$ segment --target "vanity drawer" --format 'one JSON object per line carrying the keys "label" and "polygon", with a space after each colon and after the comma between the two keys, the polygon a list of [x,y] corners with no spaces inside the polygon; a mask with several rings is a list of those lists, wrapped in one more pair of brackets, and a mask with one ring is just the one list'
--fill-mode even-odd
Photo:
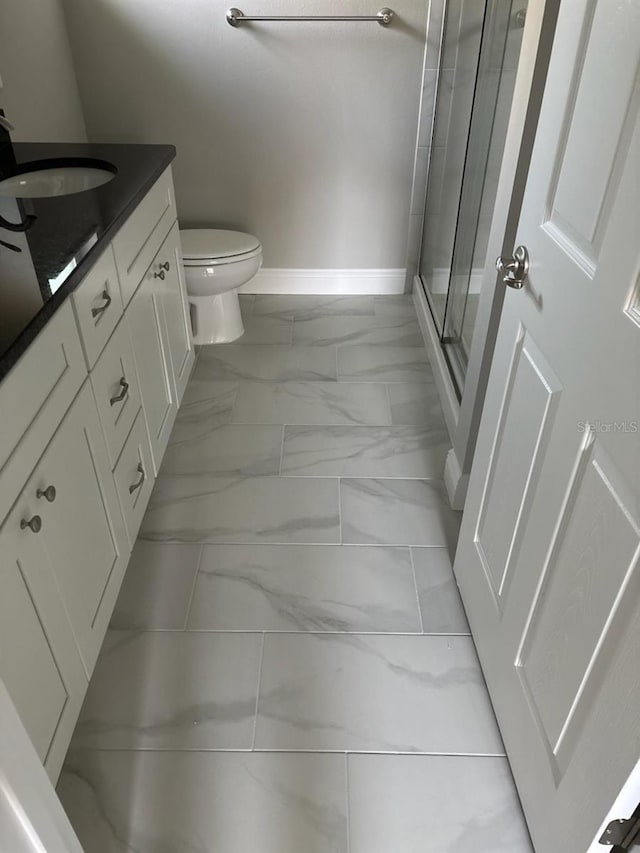
{"label": "vanity drawer", "polygon": [[132,348],[126,324],[123,319],[114,332],[97,362],[91,374],[91,380],[97,407],[104,433],[111,467],[113,469],[115,465],[141,405],[141,400]]}
{"label": "vanity drawer", "polygon": [[149,441],[142,411],[139,412],[114,470],[114,476],[130,545],[133,548],[150,496],[154,483],[154,472]]}
{"label": "vanity drawer", "polygon": [[86,367],[79,335],[69,301],[63,304],[4,379],[0,387],[0,404],[2,412],[2,426],[0,430],[0,521],[5,517],[21,488],[42,454],[86,377]]}
{"label": "vanity drawer", "polygon": [[127,305],[177,217],[171,170],[170,168],[164,172],[132,214],[113,240],[113,245],[120,283],[123,303]]}
{"label": "vanity drawer", "polygon": [[88,367],[92,369],[97,359],[119,321],[123,311],[117,272],[112,250],[110,245],[96,264],[71,296]]}

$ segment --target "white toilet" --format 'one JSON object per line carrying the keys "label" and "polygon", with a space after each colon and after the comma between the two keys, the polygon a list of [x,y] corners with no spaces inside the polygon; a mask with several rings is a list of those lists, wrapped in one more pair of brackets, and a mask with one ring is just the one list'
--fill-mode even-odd
{"label": "white toilet", "polygon": [[215,229],[187,229],[180,232],[188,298],[190,303],[194,343],[199,344],[226,343],[235,340],[245,333],[239,306],[238,289],[255,275],[260,268],[262,260],[262,248],[258,239],[251,235],[235,231]]}

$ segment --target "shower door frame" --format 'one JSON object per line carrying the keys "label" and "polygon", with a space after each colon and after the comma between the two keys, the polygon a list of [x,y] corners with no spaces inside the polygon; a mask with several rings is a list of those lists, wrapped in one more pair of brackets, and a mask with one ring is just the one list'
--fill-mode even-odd
{"label": "shower door frame", "polygon": [[[464,323],[474,270],[472,265],[478,240],[481,212],[486,186],[487,169],[491,155],[498,103],[503,82],[502,71],[492,90],[489,80],[492,70],[489,55],[496,47],[488,31],[500,21],[505,21],[504,0],[486,0],[482,24],[482,29],[464,160],[445,309],[442,326],[441,341],[458,396],[462,397],[469,358],[463,341]],[[464,308],[459,319],[459,333],[454,337],[452,325],[456,320],[456,302],[460,294],[456,280],[461,272],[466,281]],[[503,43],[498,42],[498,48],[502,55],[502,70],[511,27],[507,24]],[[473,213],[473,231],[463,219],[467,214],[467,206],[470,202]],[[517,16],[513,5],[519,0],[509,0],[508,19],[513,19]],[[486,123],[487,101],[491,110],[491,121]],[[482,169],[478,171],[478,163],[483,163]]]}
{"label": "shower door frame", "polygon": [[512,252],[545,82],[560,0],[529,0],[512,103],[487,248],[487,262],[483,274],[476,322],[472,338],[463,392],[460,399],[457,394],[434,319],[419,274],[414,277],[413,297],[424,338],[434,367],[435,379],[448,428],[452,445],[446,460],[444,479],[451,505],[457,509],[463,509],[475,444],[504,296],[504,286],[498,278],[491,259]]}

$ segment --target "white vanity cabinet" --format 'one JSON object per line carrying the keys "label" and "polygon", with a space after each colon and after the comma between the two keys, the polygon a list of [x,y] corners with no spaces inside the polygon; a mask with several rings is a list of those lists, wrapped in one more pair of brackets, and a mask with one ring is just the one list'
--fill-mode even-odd
{"label": "white vanity cabinet", "polygon": [[156,182],[86,276],[0,384],[0,405],[7,416],[0,437],[0,675],[51,778],[56,781],[91,676],[194,360],[171,175],[168,169]]}
{"label": "white vanity cabinet", "polygon": [[177,221],[169,232],[146,272],[126,311],[126,316],[137,366],[140,387],[156,475],[195,359],[191,333]]}

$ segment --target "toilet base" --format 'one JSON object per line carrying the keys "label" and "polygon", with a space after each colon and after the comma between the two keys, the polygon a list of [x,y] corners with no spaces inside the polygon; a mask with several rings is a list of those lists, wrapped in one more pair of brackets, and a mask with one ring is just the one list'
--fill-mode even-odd
{"label": "toilet base", "polygon": [[226,343],[236,340],[244,334],[244,327],[241,314],[237,289],[210,296],[189,296],[193,335],[195,345]]}

